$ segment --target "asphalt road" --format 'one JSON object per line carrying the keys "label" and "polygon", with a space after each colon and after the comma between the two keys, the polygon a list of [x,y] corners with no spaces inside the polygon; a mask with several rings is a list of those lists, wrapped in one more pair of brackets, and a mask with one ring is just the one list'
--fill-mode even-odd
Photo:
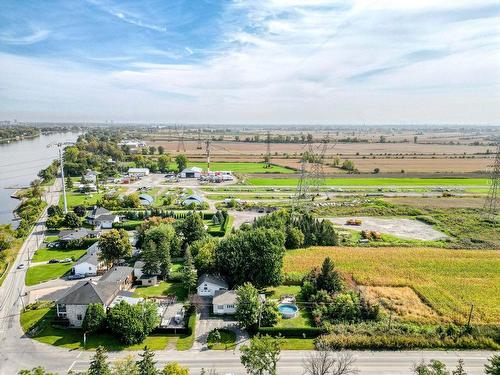
{"label": "asphalt road", "polygon": [[[28,259],[43,240],[44,224],[46,217],[45,213],[22,247],[16,260],[0,289],[0,375],[15,375],[20,369],[32,368],[40,365],[51,371],[65,375],[69,370],[82,371],[88,368],[93,352],[73,351],[43,344],[25,337],[19,322],[19,314],[25,301],[23,295],[26,289],[24,283],[26,269],[16,269],[20,263],[28,264]],[[483,374],[483,365],[492,352],[474,351],[422,351],[400,352],[376,352],[360,351],[352,352],[356,359],[356,366],[362,375],[399,375],[410,374],[412,364],[421,360],[440,359],[452,369],[460,357],[464,360],[469,375]],[[219,374],[245,374],[244,370],[240,363],[238,352],[206,351],[193,350],[182,352],[172,351],[158,351],[155,358],[159,367],[170,361],[177,361],[189,367],[192,374],[198,374],[202,368],[216,368]],[[302,374],[302,360],[310,354],[306,351],[283,351],[279,364],[279,374],[294,375]],[[49,204],[57,204],[59,198],[58,185],[51,189],[46,198]],[[109,353],[110,361],[125,356],[128,352]],[[137,352],[132,353],[137,356]]]}

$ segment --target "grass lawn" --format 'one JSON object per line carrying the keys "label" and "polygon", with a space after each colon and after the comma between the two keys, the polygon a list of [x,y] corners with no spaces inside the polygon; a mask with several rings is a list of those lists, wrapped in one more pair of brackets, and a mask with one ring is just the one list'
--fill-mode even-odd
{"label": "grass lawn", "polygon": [[26,276],[25,282],[27,286],[35,285],[46,281],[59,278],[69,272],[72,267],[74,263],[57,263],[55,264],[48,264],[30,267],[27,271]]}
{"label": "grass lawn", "polygon": [[381,248],[331,247],[315,247],[307,249],[288,251],[284,260],[284,272],[305,273],[315,266],[320,266],[324,258],[328,256],[332,258],[339,270],[352,276],[358,284],[374,286],[407,286],[411,288],[439,314],[460,322],[465,322],[470,308],[470,303],[474,304],[473,323],[498,323],[500,319],[500,295],[498,287],[500,283],[500,252],[485,250],[453,250],[447,249],[391,247]]}
{"label": "grass lawn", "polygon": [[[103,193],[98,193],[96,192],[87,194],[74,191],[70,191],[72,192],[67,192],[67,199],[68,209],[79,205],[83,205],[87,207],[92,206],[96,204],[98,199],[100,199],[103,195]],[[63,204],[63,195],[60,196],[59,205],[62,206]]]}
{"label": "grass lawn", "polygon": [[[230,171],[238,173],[296,173],[293,169],[282,167],[283,166],[272,165],[268,168],[265,168],[265,164],[262,162],[210,162],[210,169],[213,171]],[[191,162],[187,164],[189,167],[196,166],[202,168],[206,170],[208,164],[201,162]]]}
{"label": "grass lawn", "polygon": [[32,259],[33,262],[39,262],[48,261],[52,259],[58,259],[60,260],[66,258],[74,258],[75,260],[79,258],[87,252],[83,249],[67,249],[45,248],[42,249],[38,249],[35,253]]}
{"label": "grass lawn", "polygon": [[[488,187],[488,179],[476,178],[389,178],[327,178],[324,183],[329,186],[374,186],[378,187],[387,186],[462,186]],[[299,180],[296,178],[269,178],[263,177],[261,178],[250,178],[245,181],[250,185],[263,186],[296,186]]]}
{"label": "grass lawn", "polygon": [[158,285],[152,286],[137,286],[134,293],[134,297],[150,297],[172,295],[176,295],[179,301],[185,301],[187,298],[187,292],[182,285],[182,283],[176,283],[161,281]]}
{"label": "grass lawn", "polygon": [[301,288],[300,286],[296,285],[279,285],[281,286],[274,287],[270,287],[265,289],[264,292],[269,299],[274,299],[278,300],[282,295],[294,295],[298,300]]}
{"label": "grass lawn", "polygon": [[236,346],[236,334],[232,331],[227,330],[223,329],[218,330],[220,336],[220,340],[215,340],[213,333],[214,331],[210,332],[207,341],[207,345],[209,349],[216,350],[233,350]]}
{"label": "grass lawn", "polygon": [[176,345],[176,349],[180,351],[188,350],[192,348],[195,338],[196,317],[196,313],[192,313],[189,318],[188,325],[189,331],[190,329],[190,334],[186,335],[181,335],[178,339]]}
{"label": "grass lawn", "polygon": [[49,243],[57,241],[59,238],[59,236],[57,235],[46,235],[44,238],[44,242]]}
{"label": "grass lawn", "polygon": [[282,350],[313,350],[315,349],[314,344],[314,339],[294,338],[283,338],[281,341],[280,346]]}
{"label": "grass lawn", "polygon": [[147,337],[143,343],[132,345],[125,345],[118,341],[119,340],[110,333],[88,334],[85,348],[83,345],[83,332],[79,329],[67,329],[55,328],[50,325],[51,321],[55,316],[55,308],[43,308],[38,310],[29,310],[22,313],[20,319],[22,327],[25,332],[37,324],[39,329],[30,337],[40,342],[51,345],[63,347],[69,349],[82,349],[93,350],[100,345],[104,346],[108,351],[125,350],[142,350],[146,345],[153,350],[164,350],[172,337],[168,335],[161,335],[153,334]]}
{"label": "grass lawn", "polygon": [[183,267],[183,262],[173,262],[171,268],[171,272],[180,272]]}

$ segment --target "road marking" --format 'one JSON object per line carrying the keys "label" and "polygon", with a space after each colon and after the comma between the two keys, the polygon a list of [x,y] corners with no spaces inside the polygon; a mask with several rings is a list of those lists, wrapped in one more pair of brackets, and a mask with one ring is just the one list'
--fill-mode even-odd
{"label": "road marking", "polygon": [[72,363],[67,370],[68,374],[70,372],[76,363],[77,362],[76,360],[72,362]]}

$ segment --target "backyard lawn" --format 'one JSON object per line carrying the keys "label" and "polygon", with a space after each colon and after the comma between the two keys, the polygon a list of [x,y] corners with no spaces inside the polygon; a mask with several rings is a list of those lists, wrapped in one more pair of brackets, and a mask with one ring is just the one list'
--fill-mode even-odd
{"label": "backyard lawn", "polygon": [[47,248],[43,248],[37,250],[33,256],[32,261],[35,262],[41,262],[48,261],[52,259],[59,259],[59,260],[67,258],[72,258],[76,260],[86,253],[86,249],[65,249]]}
{"label": "backyard lawn", "polygon": [[57,263],[55,264],[47,264],[36,266],[31,267],[27,270],[26,275],[26,280],[25,282],[27,286],[31,286],[50,280],[59,278],[63,276],[70,271],[74,263]]}
{"label": "backyard lawn", "polygon": [[287,251],[284,262],[284,272],[304,274],[315,266],[320,266],[325,257],[331,257],[339,270],[351,276],[359,285],[400,287],[406,286],[412,289],[439,314],[459,322],[465,322],[472,302],[474,306],[473,323],[498,323],[500,319],[500,295],[499,291],[500,279],[500,252],[485,250],[457,250],[445,249],[392,247],[380,248],[330,247],[315,247],[306,249]]}
{"label": "backyard lawn", "polygon": [[152,286],[137,286],[134,293],[134,297],[150,297],[171,295],[175,295],[179,301],[185,301],[187,298],[187,292],[183,287],[182,283],[176,283],[161,281],[158,285]]}
{"label": "backyard lawn", "polygon": [[[98,193],[96,192],[87,194],[74,191],[70,191],[72,192],[67,192],[67,199],[68,209],[76,206],[81,205],[88,207],[95,205],[97,201],[102,197],[103,193]],[[62,194],[59,201],[59,205],[62,206],[63,204],[63,199]]]}

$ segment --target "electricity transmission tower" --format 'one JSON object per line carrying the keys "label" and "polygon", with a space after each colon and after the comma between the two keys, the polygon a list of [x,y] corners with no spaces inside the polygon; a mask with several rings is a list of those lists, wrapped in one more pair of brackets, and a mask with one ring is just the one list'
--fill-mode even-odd
{"label": "electricity transmission tower", "polygon": [[211,172],[210,171],[210,139],[211,138],[207,137],[206,144],[206,149],[207,167],[207,173]]}
{"label": "electricity transmission tower", "polygon": [[270,168],[271,164],[270,162],[271,160],[271,138],[270,131],[267,131],[266,146],[266,168]]}
{"label": "electricity transmission tower", "polygon": [[184,140],[184,128],[185,127],[181,126],[179,131],[179,128],[176,129],[178,138],[177,148],[177,152],[181,152],[180,151],[182,148],[183,152],[187,152],[186,151]]}
{"label": "electricity transmission tower", "polygon": [[324,186],[324,162],[325,156],[329,148],[334,148],[330,145],[329,134],[322,141],[321,147],[317,147],[313,144],[313,140],[309,140],[306,144],[308,149],[304,152],[303,151],[301,162],[300,177],[293,200],[292,208],[294,211],[300,208],[307,210],[309,209],[309,204],[313,199],[313,194],[319,193],[321,186]]}
{"label": "electricity transmission tower", "polygon": [[202,141],[201,136],[202,130],[200,129],[198,129],[198,136],[197,145],[197,149],[200,150],[202,149]]}
{"label": "electricity transmission tower", "polygon": [[490,188],[487,196],[485,200],[483,209],[486,218],[490,220],[495,220],[497,215],[500,208],[498,204],[498,192],[500,185],[500,141],[496,148],[496,155],[492,167],[491,175],[490,180]]}

